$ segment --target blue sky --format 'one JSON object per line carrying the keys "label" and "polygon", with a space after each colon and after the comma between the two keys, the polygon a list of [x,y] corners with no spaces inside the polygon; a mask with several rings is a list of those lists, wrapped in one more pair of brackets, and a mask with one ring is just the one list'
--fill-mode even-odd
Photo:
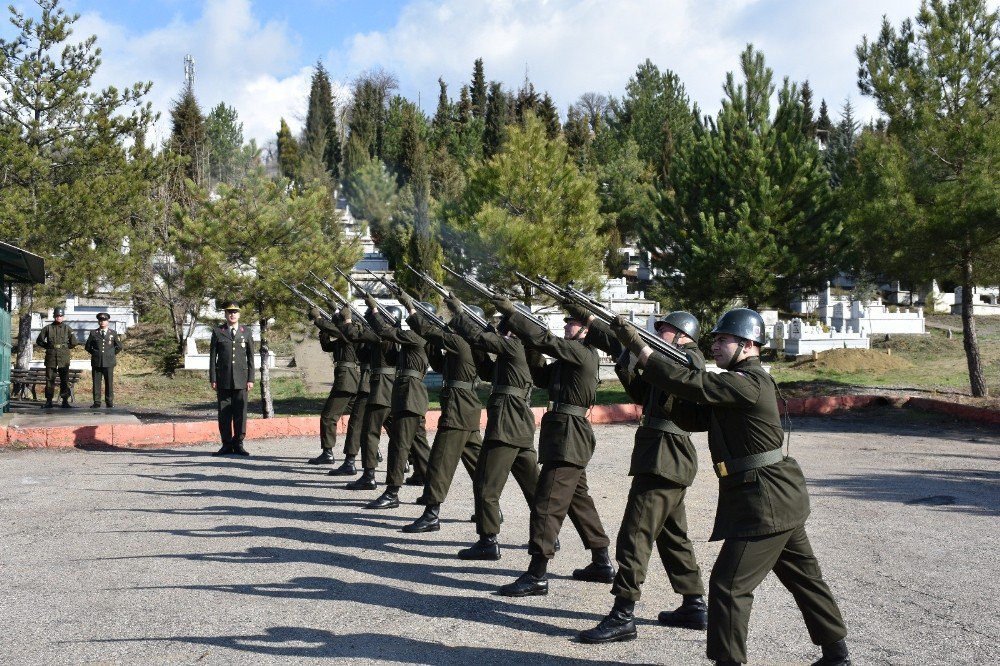
{"label": "blue sky", "polygon": [[[63,0],[67,9],[82,14],[75,35],[97,35],[105,60],[96,82],[121,86],[139,80],[153,81],[152,103],[163,115],[153,138],[163,139],[167,131],[165,116],[183,81],[183,56],[189,52],[196,59],[196,92],[205,111],[221,101],[236,107],[248,135],[263,143],[272,138],[283,116],[295,129],[302,125],[311,66],[321,58],[345,93],[352,79],[363,71],[378,66],[397,75],[400,93],[432,112],[437,96],[437,78],[443,76],[453,97],[470,77],[474,58],[484,57],[487,78],[501,80],[509,88],[518,88],[527,72],[537,89],[549,91],[562,112],[585,91],[619,95],[638,64],[648,57],[661,68],[676,71],[693,99],[708,113],[716,113],[726,72],[737,69],[739,54],[749,41],[762,50],[779,83],[785,75],[798,82],[809,78],[818,98],[825,98],[834,112],[850,97],[864,119],[876,113],[870,101],[857,94],[855,48],[864,34],[876,34],[884,13],[894,24],[916,13],[920,0],[592,0],[147,0]],[[31,0],[15,0],[15,5],[31,13]],[[4,21],[0,36],[10,36],[10,27]]]}

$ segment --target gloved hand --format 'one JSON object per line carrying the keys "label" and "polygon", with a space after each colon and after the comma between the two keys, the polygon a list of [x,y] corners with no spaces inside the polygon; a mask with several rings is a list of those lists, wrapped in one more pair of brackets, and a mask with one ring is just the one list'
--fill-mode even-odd
{"label": "gloved hand", "polygon": [[570,317],[580,322],[589,322],[593,315],[587,310],[578,304],[570,302],[564,306]]}
{"label": "gloved hand", "polygon": [[459,315],[462,311],[462,301],[457,297],[452,294],[445,299],[445,304],[449,310],[453,315]]}
{"label": "gloved hand", "polygon": [[516,308],[510,300],[502,296],[498,296],[492,299],[494,307],[502,314],[509,317],[517,312]]}
{"label": "gloved hand", "polygon": [[412,311],[415,309],[414,303],[412,298],[408,294],[404,292],[400,292],[397,297],[400,302],[407,310]]}
{"label": "gloved hand", "polygon": [[374,311],[377,311],[377,304],[374,298],[370,294],[366,293],[363,298],[367,306]]}
{"label": "gloved hand", "polygon": [[309,317],[313,322],[321,318],[320,310],[314,306],[309,308]]}
{"label": "gloved hand", "polygon": [[340,311],[340,315],[345,323],[350,323],[352,319],[352,315],[353,313],[349,305],[344,305]]}
{"label": "gloved hand", "polygon": [[636,328],[621,315],[617,315],[611,322],[611,327],[619,341],[635,355],[639,357],[643,349],[647,346],[640,336]]}

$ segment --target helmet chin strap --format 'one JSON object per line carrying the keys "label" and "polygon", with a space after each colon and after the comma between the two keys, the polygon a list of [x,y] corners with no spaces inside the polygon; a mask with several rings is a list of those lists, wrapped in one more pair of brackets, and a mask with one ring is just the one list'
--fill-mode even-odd
{"label": "helmet chin strap", "polygon": [[736,349],[733,354],[729,360],[723,368],[727,370],[733,366],[737,361],[739,357],[742,353],[745,347],[747,340],[741,340],[738,344]]}

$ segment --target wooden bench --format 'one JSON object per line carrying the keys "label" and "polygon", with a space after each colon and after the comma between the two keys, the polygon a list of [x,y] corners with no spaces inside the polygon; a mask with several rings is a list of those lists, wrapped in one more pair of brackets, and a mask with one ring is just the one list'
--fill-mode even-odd
{"label": "wooden bench", "polygon": [[[11,372],[11,399],[26,400],[26,393],[30,388],[31,400],[37,400],[37,385],[45,385],[46,381],[45,368],[37,368],[23,369],[13,368]],[[75,385],[81,377],[83,370],[77,369],[69,369],[68,380],[70,392],[70,401],[75,402]],[[58,392],[59,381],[57,376],[56,381],[56,389]]]}

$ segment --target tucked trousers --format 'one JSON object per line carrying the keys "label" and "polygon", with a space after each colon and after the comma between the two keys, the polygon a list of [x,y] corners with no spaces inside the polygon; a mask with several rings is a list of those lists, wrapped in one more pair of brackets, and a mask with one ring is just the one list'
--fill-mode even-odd
{"label": "tucked trousers", "polygon": [[609,547],[610,542],[604,530],[588,488],[585,468],[565,462],[547,462],[542,465],[534,495],[530,520],[529,555],[542,555],[550,560],[555,554],[555,543],[564,520],[568,514],[586,549]]}
{"label": "tucked trousers", "polygon": [[426,438],[426,432],[424,422],[424,415],[410,412],[397,412],[392,414],[392,422],[390,426],[390,436],[387,469],[386,486],[403,486],[406,465],[411,452],[413,452],[414,472],[426,476],[430,450]]}
{"label": "tucked trousers", "polygon": [[367,405],[368,397],[369,393],[357,393],[353,401],[345,438],[344,451],[345,456],[349,458],[356,458],[360,451],[364,437],[364,415]]}
{"label": "tucked trousers", "polygon": [[529,508],[533,505],[534,492],[538,481],[537,455],[534,449],[514,447],[498,440],[487,440],[482,446],[475,472],[474,484],[478,489],[475,499],[475,510],[477,521],[477,533],[481,536],[499,534],[501,523],[499,501],[508,478],[511,474],[520,488]]}
{"label": "tucked trousers", "polygon": [[478,494],[475,479],[475,470],[482,446],[478,430],[473,431],[442,427],[437,432],[430,453],[425,480],[426,495],[429,504],[442,504],[446,498],[460,460],[473,481],[474,495]]}
{"label": "tucked trousers", "polygon": [[218,408],[218,421],[220,434],[223,445],[230,446],[238,442],[242,442],[245,436],[247,407],[247,389],[227,389],[217,388]]}
{"label": "tucked trousers", "polygon": [[771,570],[780,581],[791,593],[802,614],[812,642],[817,645],[831,644],[845,637],[847,633],[839,608],[822,576],[820,568],[811,548],[804,525],[788,531],[760,537],[725,540],[712,571],[709,584],[707,654],[709,659],[746,662],[746,640],[754,591]]}
{"label": "tucked trousers", "polygon": [[355,400],[355,394],[331,390],[321,412],[320,421],[320,429],[321,449],[326,450],[332,450],[336,443],[337,424],[343,414],[351,411]]}
{"label": "tucked trousers", "polygon": [[683,595],[704,595],[704,587],[692,544],[687,535],[687,524],[684,500],[686,487],[653,474],[637,474],[633,478],[616,543],[616,557],[618,568],[611,590],[616,597],[639,601],[654,542],[674,592]]}
{"label": "tucked trousers", "polygon": [[103,391],[105,402],[107,405],[113,404],[114,397],[113,384],[113,378],[114,366],[110,367],[92,368],[92,392],[94,404],[100,403],[102,391],[102,380],[104,385]]}
{"label": "tucked trousers", "polygon": [[384,426],[387,433],[391,436],[391,429],[390,407],[368,403],[365,406],[362,427],[362,468],[367,469],[375,469],[378,465],[379,447],[381,432]]}
{"label": "tucked trousers", "polygon": [[51,401],[54,397],[56,377],[58,377],[60,384],[60,398],[69,398],[71,395],[69,380],[69,365],[62,367],[45,367],[45,375],[46,379],[45,390],[45,396],[46,400]]}

